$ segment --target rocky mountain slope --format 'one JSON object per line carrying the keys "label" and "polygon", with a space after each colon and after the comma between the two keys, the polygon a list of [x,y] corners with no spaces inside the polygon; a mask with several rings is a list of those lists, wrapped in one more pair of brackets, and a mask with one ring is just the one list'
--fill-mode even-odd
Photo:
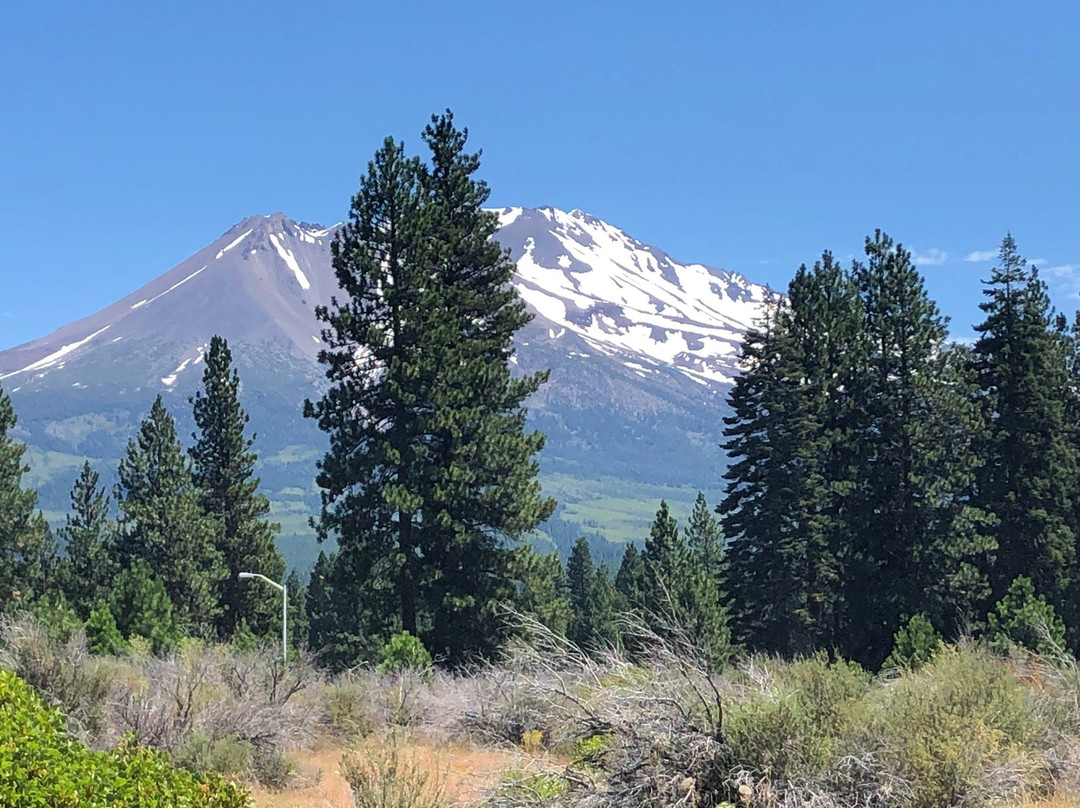
{"label": "rocky mountain slope", "polygon": [[[723,463],[718,447],[725,394],[736,372],[740,336],[757,314],[768,291],[737,274],[676,260],[586,213],[553,209],[499,209],[499,239],[518,264],[515,284],[536,317],[518,336],[517,361],[523,370],[551,368],[551,381],[530,402],[530,420],[549,437],[542,459],[543,483],[564,505],[548,532],[562,545],[581,531],[622,539],[641,531],[660,496],[688,502],[699,488],[716,495]],[[299,415],[302,402],[321,390],[321,374],[315,359],[322,342],[313,310],[338,291],[329,260],[335,228],[296,222],[279,213],[245,219],[181,264],[110,306],[39,339],[0,353],[0,384],[12,395],[46,509],[63,511],[74,468],[87,456],[107,475],[158,391],[164,393],[185,434],[191,432],[187,398],[200,384],[202,353],[215,332],[228,338],[244,383],[243,400],[259,438],[260,470],[294,558],[301,562],[312,555],[305,520],[318,501],[311,478],[325,439]]]}

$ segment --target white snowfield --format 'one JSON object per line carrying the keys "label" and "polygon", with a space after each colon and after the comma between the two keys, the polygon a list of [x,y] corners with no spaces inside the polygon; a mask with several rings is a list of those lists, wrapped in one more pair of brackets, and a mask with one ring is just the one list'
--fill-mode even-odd
{"label": "white snowfield", "polygon": [[[621,357],[624,364],[640,376],[657,370],[658,366],[670,366],[701,383],[729,383],[735,375],[741,336],[759,314],[768,291],[741,276],[697,264],[683,264],[635,240],[622,231],[580,211],[567,212],[545,207],[538,211],[548,222],[546,229],[560,245],[554,256],[550,244],[542,251],[532,236],[526,239],[517,262],[517,287],[525,302],[557,327],[549,330],[549,338],[558,339],[567,332],[577,334],[600,353]],[[519,208],[495,210],[504,229],[532,212]]]}

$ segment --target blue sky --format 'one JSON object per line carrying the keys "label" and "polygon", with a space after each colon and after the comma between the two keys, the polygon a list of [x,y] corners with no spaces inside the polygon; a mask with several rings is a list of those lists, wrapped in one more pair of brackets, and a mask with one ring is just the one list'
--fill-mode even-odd
{"label": "blue sky", "polygon": [[388,133],[414,147],[430,114],[449,106],[484,153],[482,173],[492,188],[492,204],[581,208],[682,259],[722,266],[782,289],[796,267],[827,248],[842,256],[858,254],[864,237],[879,226],[914,251],[957,336],[969,336],[995,248],[1010,229],[1024,254],[1039,261],[1058,307],[1071,313],[1080,303],[1080,8],[1073,3],[925,2],[749,2],[339,3],[113,3],[18,4],[6,11],[0,46],[0,349],[26,341],[103,307],[174,265],[248,215],[280,210],[297,219],[327,223],[343,219],[364,164]]}

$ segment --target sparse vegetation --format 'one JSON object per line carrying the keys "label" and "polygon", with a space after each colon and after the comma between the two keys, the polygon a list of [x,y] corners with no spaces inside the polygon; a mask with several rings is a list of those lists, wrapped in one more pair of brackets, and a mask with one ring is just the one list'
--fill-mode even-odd
{"label": "sparse vegetation", "polygon": [[331,679],[303,660],[283,668],[274,651],[239,654],[226,647],[185,640],[176,652],[158,658],[137,647],[120,657],[91,655],[80,633],[61,643],[29,615],[6,621],[0,634],[0,666],[16,671],[66,714],[66,727],[92,748],[163,762],[140,748],[155,747],[196,776],[222,775],[280,790],[314,775],[299,770],[292,751],[321,741],[350,749],[339,767],[358,807],[431,808],[449,803],[443,770],[415,755],[415,743],[515,749],[521,757],[483,797],[491,808],[537,805],[590,806],[742,805],[755,808],[795,805],[933,807],[1007,804],[1080,794],[1080,673],[1070,656],[1041,656],[1014,647],[1008,655],[984,643],[942,644],[920,668],[894,667],[875,677],[857,665],[819,654],[789,662],[766,656],[747,656],[721,673],[709,672],[678,631],[656,632],[625,618],[623,629],[637,647],[633,661],[612,650],[602,657],[585,653],[539,623],[524,619],[503,660],[465,672],[356,669]]}

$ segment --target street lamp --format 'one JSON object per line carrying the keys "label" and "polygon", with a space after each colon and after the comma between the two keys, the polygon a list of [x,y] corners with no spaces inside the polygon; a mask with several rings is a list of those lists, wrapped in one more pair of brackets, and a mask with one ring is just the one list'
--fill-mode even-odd
{"label": "street lamp", "polygon": [[281,591],[283,600],[282,619],[282,635],[283,661],[287,666],[287,589],[284,583],[280,584],[261,574],[248,572],[238,572],[238,579],[243,580],[257,578],[262,580]]}

